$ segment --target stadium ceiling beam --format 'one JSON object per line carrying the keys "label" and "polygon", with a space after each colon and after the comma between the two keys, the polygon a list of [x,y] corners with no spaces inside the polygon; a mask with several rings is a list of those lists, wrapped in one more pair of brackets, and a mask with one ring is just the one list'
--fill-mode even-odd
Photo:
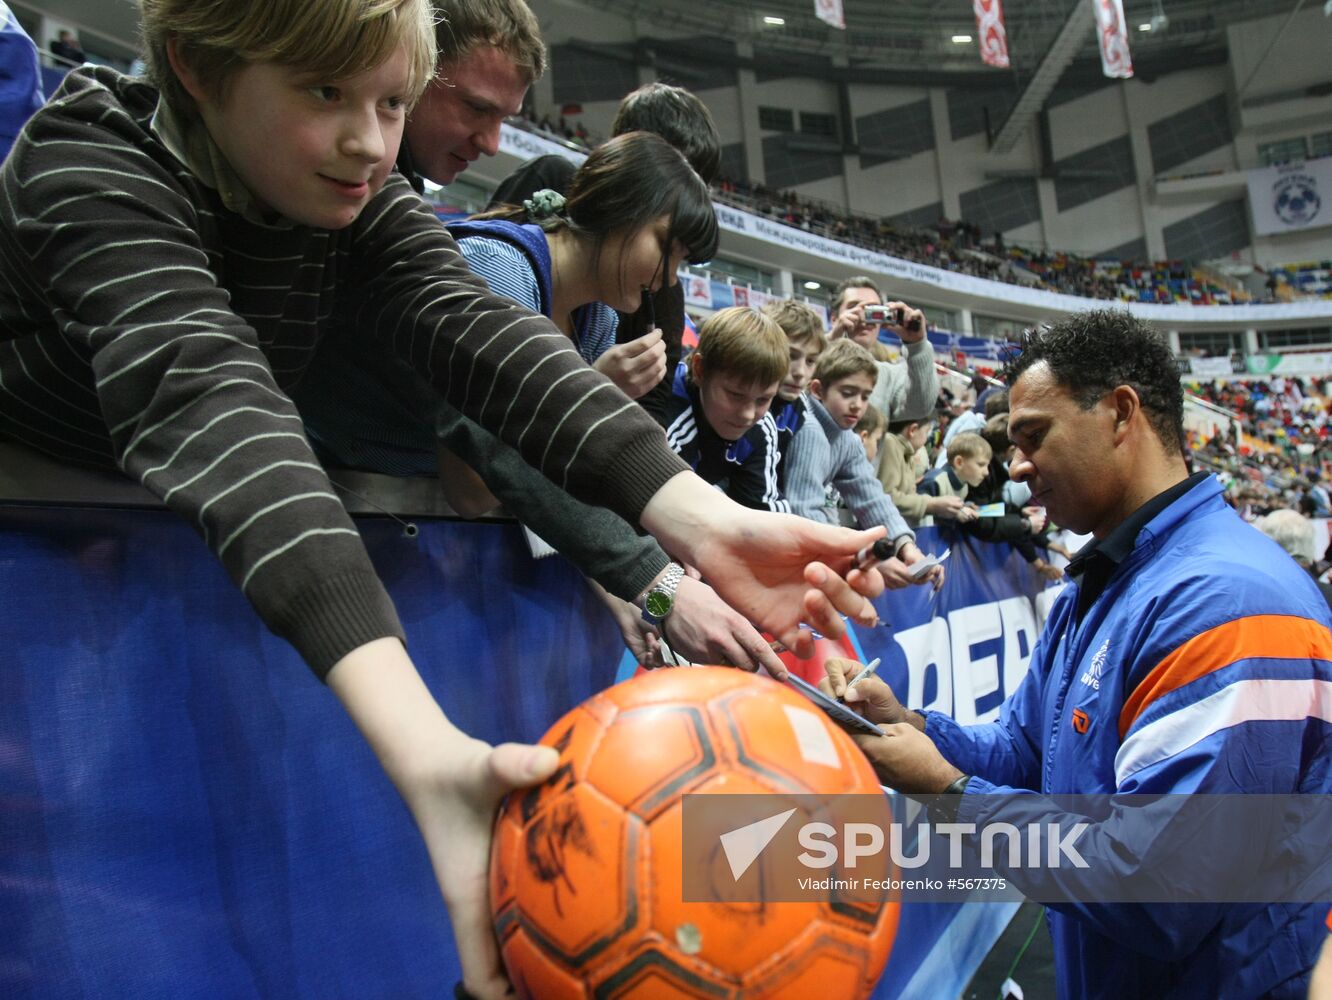
{"label": "stadium ceiling beam", "polygon": [[1050,45],[1043,59],[1020,96],[991,144],[991,152],[1003,154],[1011,151],[1039,113],[1065,71],[1072,62],[1085,42],[1094,20],[1092,5],[1084,0],[1077,0]]}

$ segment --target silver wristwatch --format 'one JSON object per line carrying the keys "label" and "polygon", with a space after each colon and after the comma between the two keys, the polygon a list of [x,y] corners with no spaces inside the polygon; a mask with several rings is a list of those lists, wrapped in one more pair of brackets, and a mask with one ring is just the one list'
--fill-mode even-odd
{"label": "silver wristwatch", "polygon": [[644,598],[642,616],[645,621],[654,626],[660,626],[673,609],[677,588],[684,575],[684,567],[678,563],[670,563],[665,574],[658,583],[648,590]]}

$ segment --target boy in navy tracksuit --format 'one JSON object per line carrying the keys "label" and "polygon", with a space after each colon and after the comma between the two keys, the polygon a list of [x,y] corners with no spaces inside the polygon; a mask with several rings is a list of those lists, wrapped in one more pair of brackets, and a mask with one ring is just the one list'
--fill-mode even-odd
{"label": "boy in navy tracksuit", "polygon": [[658,418],[665,428],[668,444],[704,479],[744,506],[781,512],[789,511],[778,481],[778,429],[769,411],[789,364],[787,341],[778,324],[755,309],[734,306],[714,314],[700,327],[698,349],[677,367],[671,397]]}

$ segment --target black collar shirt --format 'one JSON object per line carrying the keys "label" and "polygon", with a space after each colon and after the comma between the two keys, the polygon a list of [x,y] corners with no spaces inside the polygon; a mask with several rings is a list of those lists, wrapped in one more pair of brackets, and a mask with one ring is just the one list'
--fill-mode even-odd
{"label": "black collar shirt", "polygon": [[1210,472],[1195,473],[1147,501],[1103,539],[1090,542],[1076,554],[1067,567],[1067,575],[1078,581],[1079,590],[1076,616],[1079,623],[1086,612],[1104,590],[1114,572],[1133,550],[1142,529],[1161,512],[1208,477]]}

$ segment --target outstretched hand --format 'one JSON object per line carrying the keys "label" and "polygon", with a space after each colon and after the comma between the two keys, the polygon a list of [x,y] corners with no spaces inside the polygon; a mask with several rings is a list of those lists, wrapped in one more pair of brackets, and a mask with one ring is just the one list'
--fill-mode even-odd
{"label": "outstretched hand", "polygon": [[745,526],[712,542],[710,559],[700,560],[709,578],[727,602],[773,635],[799,658],[812,656],[815,642],[809,631],[798,628],[802,622],[832,639],[845,633],[844,614],[863,626],[874,626],[879,618],[869,598],[882,592],[884,583],[876,568],[865,571],[853,568],[854,555],[883,535],[882,528],[858,533],[785,514],[753,514]]}
{"label": "outstretched hand", "polygon": [[640,520],[668,551],[699,568],[725,602],[802,658],[813,654],[813,638],[798,626],[803,622],[833,639],[845,633],[843,614],[868,627],[879,619],[870,599],[883,591],[884,581],[877,569],[861,570],[853,567],[857,553],[885,534],[882,526],[865,532],[835,527],[789,515],[755,511],[739,506],[695,476],[684,472],[670,480],[650,501]]}
{"label": "outstretched hand", "polygon": [[770,646],[745,618],[727,605],[708,584],[686,576],[680,581],[674,608],[663,624],[672,648],[694,663],[728,665],[751,671],[764,667],[775,679],[784,680],[788,671]]}
{"label": "outstretched hand", "polygon": [[558,765],[558,753],[551,747],[506,744],[494,747],[465,735],[449,722],[421,679],[399,639],[383,637],[354,649],[335,664],[328,674],[328,683],[364,736],[409,809],[424,840],[451,921],[467,991],[479,1000],[496,1000],[512,996],[491,924],[488,894],[488,872],[496,806],[508,791],[545,781]]}
{"label": "outstretched hand", "polygon": [[918,585],[928,583],[932,585],[933,590],[937,592],[942,588],[945,577],[945,568],[942,562],[932,567],[920,577],[911,577],[908,569],[926,558],[925,554],[911,541],[901,547],[897,557],[908,570],[907,583]]}
{"label": "outstretched hand", "polygon": [[477,1000],[498,1000],[514,996],[503,967],[491,923],[488,876],[492,835],[497,804],[508,791],[533,785],[549,777],[558,766],[559,755],[553,748],[509,743],[491,747],[480,741],[472,741],[472,749],[462,761],[447,761],[448,775],[442,774],[433,794],[428,790],[408,803],[425,843],[447,907],[459,954],[465,990]]}

